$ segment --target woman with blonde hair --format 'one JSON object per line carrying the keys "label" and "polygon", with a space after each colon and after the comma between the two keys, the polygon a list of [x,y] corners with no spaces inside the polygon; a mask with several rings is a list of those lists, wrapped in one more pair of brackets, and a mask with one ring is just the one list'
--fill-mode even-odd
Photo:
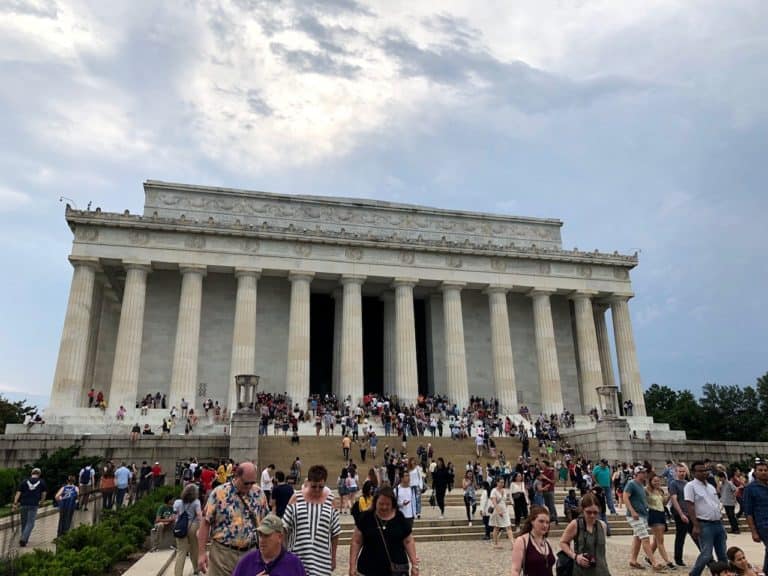
{"label": "woman with blonde hair", "polygon": [[[645,489],[648,506],[648,525],[653,536],[653,542],[651,546],[652,553],[658,551],[663,561],[667,567],[674,570],[677,566],[670,559],[665,547],[664,536],[667,527],[666,522],[666,515],[665,508],[670,498],[668,494],[665,494],[661,486],[661,477],[654,472],[651,472]],[[646,562],[653,565],[653,558],[646,558]]]}

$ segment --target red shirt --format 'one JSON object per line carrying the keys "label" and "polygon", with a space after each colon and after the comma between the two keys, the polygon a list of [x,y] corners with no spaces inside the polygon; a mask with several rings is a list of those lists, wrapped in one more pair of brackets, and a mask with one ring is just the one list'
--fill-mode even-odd
{"label": "red shirt", "polygon": [[202,470],[201,475],[201,482],[206,493],[212,489],[212,483],[216,475],[214,470],[206,467]]}
{"label": "red shirt", "polygon": [[162,471],[161,466],[157,465],[155,465],[151,468],[152,472],[153,478],[155,478],[159,477],[162,473]]}
{"label": "red shirt", "polygon": [[545,469],[542,473],[546,478],[550,480],[550,482],[545,489],[546,492],[554,492],[555,488],[555,472],[554,468],[550,467],[550,468]]}

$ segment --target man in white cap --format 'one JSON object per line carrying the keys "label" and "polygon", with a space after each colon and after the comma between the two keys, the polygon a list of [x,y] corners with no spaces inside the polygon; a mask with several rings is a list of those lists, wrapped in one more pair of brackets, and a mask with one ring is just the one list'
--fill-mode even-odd
{"label": "man in white cap", "polygon": [[249,576],[253,574],[268,574],[272,576],[306,576],[306,572],[302,563],[298,556],[286,550],[284,546],[284,525],[281,519],[273,514],[268,514],[261,522],[257,529],[259,536],[259,543],[257,549],[249,552],[241,558],[231,576]]}
{"label": "man in white cap", "polygon": [[38,510],[41,502],[45,500],[47,487],[41,476],[41,471],[38,467],[31,470],[30,478],[21,482],[14,498],[13,509],[15,511],[20,508],[21,514],[22,531],[20,539],[20,546],[25,547],[28,542],[35,523]]}

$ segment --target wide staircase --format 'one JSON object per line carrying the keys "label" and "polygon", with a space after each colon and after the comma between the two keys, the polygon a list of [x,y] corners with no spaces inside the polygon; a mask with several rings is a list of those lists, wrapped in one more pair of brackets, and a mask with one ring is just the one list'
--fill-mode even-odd
{"label": "wide staircase", "polygon": [[[481,540],[485,532],[479,508],[472,518],[472,526],[467,522],[461,487],[461,480],[467,462],[476,460],[474,439],[455,440],[428,436],[409,438],[407,448],[409,455],[415,456],[418,446],[432,444],[435,458],[442,457],[448,462],[453,462],[456,469],[456,484],[451,492],[446,495],[446,509],[444,517],[440,518],[439,508],[429,506],[430,489],[422,497],[422,515],[414,523],[414,535],[419,542]],[[290,436],[262,436],[259,440],[259,467],[272,463],[286,474],[297,456],[301,459],[303,477],[311,464],[323,463],[329,471],[328,485],[335,489],[338,474],[344,464],[340,436],[301,436],[299,444],[292,444]],[[361,462],[358,445],[353,444],[351,455],[359,470],[361,479],[366,475],[369,467],[382,464],[385,446],[400,449],[400,439],[394,436],[386,437],[381,436],[379,440],[376,460],[370,456],[370,449],[365,463]],[[497,447],[497,452],[502,451],[507,459],[517,459],[522,450],[518,439],[494,437]],[[561,520],[559,525],[551,525],[550,538],[559,539],[566,524],[562,519],[563,503],[568,489],[559,483],[555,495],[557,510]],[[627,522],[623,507],[619,507],[617,516],[609,514],[608,519],[613,535],[631,535],[632,531]],[[354,526],[352,517],[348,514],[342,514],[341,544],[349,544]],[[741,531],[749,530],[743,517],[739,522]],[[483,465],[492,460],[487,454],[479,459]],[[669,534],[674,533],[674,522],[669,521]]]}

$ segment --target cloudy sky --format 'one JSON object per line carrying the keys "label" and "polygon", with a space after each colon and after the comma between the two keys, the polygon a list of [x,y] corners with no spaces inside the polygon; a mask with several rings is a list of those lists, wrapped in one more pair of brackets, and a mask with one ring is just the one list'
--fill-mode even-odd
{"label": "cloudy sky", "polygon": [[136,2],[0,0],[0,318],[0,393],[44,404],[50,389],[71,277],[67,258],[72,241],[59,197],[111,211],[142,211],[144,179],[229,186],[287,193],[331,194],[562,219],[564,247],[640,253],[631,306],[643,380],[698,391],[705,382],[748,385],[768,370],[766,231],[768,159],[768,4],[763,0],[517,0],[513,2],[441,0],[249,0]]}

